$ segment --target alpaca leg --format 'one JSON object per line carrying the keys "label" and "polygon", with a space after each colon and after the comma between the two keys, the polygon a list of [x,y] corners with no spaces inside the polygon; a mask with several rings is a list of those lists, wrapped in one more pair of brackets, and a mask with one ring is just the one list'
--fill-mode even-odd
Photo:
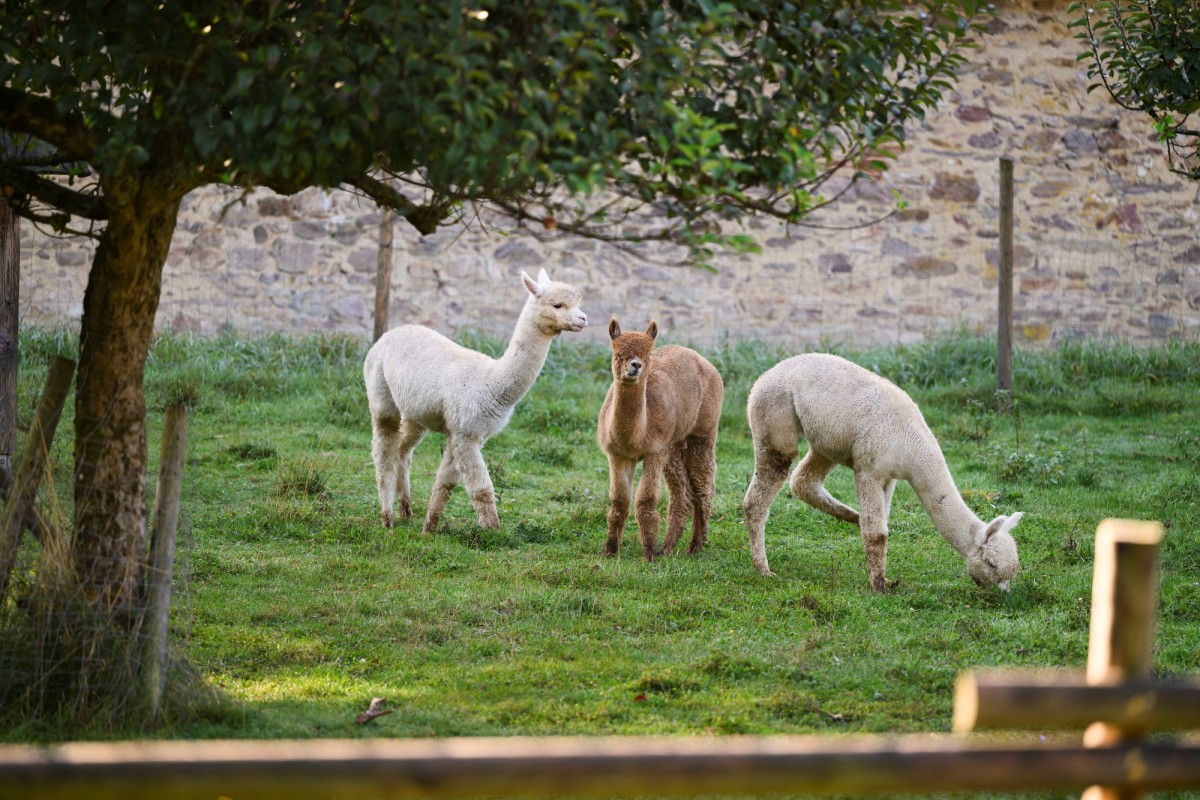
{"label": "alpaca leg", "polygon": [[662,475],[666,464],[667,456],[663,454],[654,454],[646,457],[643,463],[642,473],[635,498],[635,510],[643,558],[647,561],[652,561],[656,555],[660,523],[658,504],[660,499]]}
{"label": "alpaca leg", "polygon": [[405,518],[411,518],[413,514],[411,498],[410,473],[413,451],[425,435],[425,429],[409,419],[402,419],[399,426],[397,471],[395,484],[398,506],[398,513]]}
{"label": "alpaca leg", "polygon": [[836,464],[828,459],[815,452],[811,447],[797,467],[791,478],[790,487],[792,494],[815,508],[838,519],[857,524],[859,523],[859,513],[834,498],[823,485],[827,476]]}
{"label": "alpaca leg", "polygon": [[664,469],[664,475],[668,494],[667,527],[664,542],[657,555],[670,555],[680,537],[689,517],[694,513],[692,497],[688,480],[686,458],[686,450],[681,446],[670,453]]}
{"label": "alpaca leg", "polygon": [[686,460],[688,470],[689,488],[693,502],[693,533],[688,552],[693,554],[701,551],[706,541],[715,488],[716,461],[715,456],[716,441],[714,437],[694,437],[689,439]]}
{"label": "alpaca leg", "polygon": [[606,556],[618,556],[629,511],[636,462],[620,458],[611,454],[608,456],[610,469],[610,507],[607,515],[608,531],[604,552]]}
{"label": "alpaca leg", "polygon": [[449,499],[453,490],[459,481],[452,440],[447,440],[434,483],[423,528],[424,533],[432,533],[436,528],[443,510]]}
{"label": "alpaca leg", "polygon": [[476,440],[457,437],[453,441],[455,465],[470,498],[477,515],[478,524],[482,527],[492,529],[499,529],[499,524],[494,487],[481,452],[483,442]]}
{"label": "alpaca leg", "polygon": [[782,453],[762,443],[755,443],[755,471],[746,493],[743,504],[744,518],[747,529],[753,564],[760,574],[768,576],[775,575],[770,569],[765,551],[765,527],[772,503],[786,479],[795,453]]}
{"label": "alpaca leg", "polygon": [[893,495],[898,481],[895,479],[891,479],[884,485],[883,517],[885,521],[890,519],[890,513]]}
{"label": "alpaca leg", "polygon": [[872,589],[877,592],[886,591],[886,564],[888,544],[888,536],[886,506],[888,497],[887,482],[862,473],[855,473],[855,483],[860,509],[860,527]]}
{"label": "alpaca leg", "polygon": [[399,414],[372,415],[372,455],[375,471],[382,526],[390,529],[394,523],[393,507],[396,499],[397,471],[400,467],[400,460],[398,448],[400,423]]}

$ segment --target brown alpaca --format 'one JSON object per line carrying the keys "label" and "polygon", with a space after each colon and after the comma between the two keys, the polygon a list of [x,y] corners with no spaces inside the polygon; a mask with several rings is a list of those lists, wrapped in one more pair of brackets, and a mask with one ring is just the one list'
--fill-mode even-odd
{"label": "brown alpaca", "polygon": [[[598,439],[610,462],[610,504],[605,555],[617,556],[628,516],[636,464],[644,461],[636,496],[636,518],[643,557],[648,561],[672,552],[690,515],[693,519],[693,532],[688,553],[699,553],[706,538],[715,485],[715,448],[724,387],[719,372],[693,349],[670,345],[654,351],[657,323],[651,320],[646,332],[622,332],[615,316],[608,327],[613,349],[613,379],[599,414]],[[660,481],[665,476],[668,491],[667,530],[662,549],[658,551]]]}

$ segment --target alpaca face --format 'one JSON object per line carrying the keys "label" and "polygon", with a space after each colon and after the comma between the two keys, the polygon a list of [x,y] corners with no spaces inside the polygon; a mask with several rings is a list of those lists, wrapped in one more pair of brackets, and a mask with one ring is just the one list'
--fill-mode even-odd
{"label": "alpaca face", "polygon": [[527,289],[533,296],[535,304],[536,322],[538,328],[543,334],[554,335],[566,331],[578,332],[584,329],[588,323],[587,316],[581,308],[582,296],[574,287],[552,281],[543,268],[536,281],[522,271],[522,279]]}
{"label": "alpaca face", "polygon": [[968,571],[973,580],[980,586],[996,586],[1005,591],[1009,591],[1011,578],[1017,573],[1019,566],[1016,543],[1010,532],[1022,518],[1022,512],[1008,517],[1001,516],[994,520],[982,531],[977,548],[968,558]]}
{"label": "alpaca face", "polygon": [[609,331],[613,353],[612,366],[614,380],[628,384],[637,384],[646,373],[657,333],[657,324],[652,320],[645,333],[637,332],[623,332],[614,316],[610,323]]}

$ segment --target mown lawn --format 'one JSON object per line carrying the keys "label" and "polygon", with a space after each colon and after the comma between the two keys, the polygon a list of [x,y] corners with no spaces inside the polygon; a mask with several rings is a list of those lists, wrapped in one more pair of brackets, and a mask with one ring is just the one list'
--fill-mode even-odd
{"label": "mown lawn", "polygon": [[[713,529],[703,554],[642,563],[632,521],[619,559],[603,559],[608,466],[595,441],[595,417],[610,380],[607,350],[561,340],[507,429],[483,450],[500,497],[501,530],[481,530],[461,489],[432,536],[420,531],[442,437],[430,435],[417,451],[413,472],[416,518],[387,531],[379,527],[370,454],[370,427],[360,377],[365,344],[337,338],[227,337],[213,340],[162,337],[147,368],[152,450],[157,451],[162,406],[180,391],[196,398],[189,425],[179,583],[173,622],[180,662],[169,723],[154,735],[176,737],[329,737],[548,734],[688,734],[948,731],[953,681],[960,671],[980,665],[1082,669],[1086,656],[1094,530],[1106,516],[1159,520],[1166,526],[1154,670],[1164,678],[1200,671],[1200,346],[1167,344],[1154,349],[1082,344],[1016,355],[1014,413],[996,413],[991,342],[962,335],[923,346],[840,353],[893,379],[920,403],[967,501],[982,518],[1024,510],[1017,536],[1023,566],[1010,594],[977,588],[905,484],[896,491],[887,576],[897,585],[885,595],[871,593],[857,528],[824,516],[784,494],[774,502],[766,546],[776,578],[761,578],[751,566],[740,503],[754,466],[743,404],[753,378],[791,352],[751,342],[705,351],[726,379]],[[22,409],[39,389],[46,353],[71,347],[61,336],[23,333]],[[353,721],[372,697],[386,697],[395,712],[363,727]],[[855,505],[850,471],[838,468],[828,483],[834,494]],[[32,720],[8,738],[61,738]],[[496,353],[504,343],[469,336],[471,345]],[[61,435],[55,453],[67,465],[71,446]],[[186,684],[196,674],[215,694]]]}

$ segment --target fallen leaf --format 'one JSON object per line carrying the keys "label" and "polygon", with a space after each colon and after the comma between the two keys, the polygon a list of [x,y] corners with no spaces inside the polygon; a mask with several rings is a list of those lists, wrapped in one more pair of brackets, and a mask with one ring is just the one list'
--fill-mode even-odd
{"label": "fallen leaf", "polygon": [[387,702],[386,698],[377,698],[372,699],[367,709],[357,715],[356,722],[361,725],[369,723],[377,717],[392,713],[393,709],[384,708],[384,704]]}

